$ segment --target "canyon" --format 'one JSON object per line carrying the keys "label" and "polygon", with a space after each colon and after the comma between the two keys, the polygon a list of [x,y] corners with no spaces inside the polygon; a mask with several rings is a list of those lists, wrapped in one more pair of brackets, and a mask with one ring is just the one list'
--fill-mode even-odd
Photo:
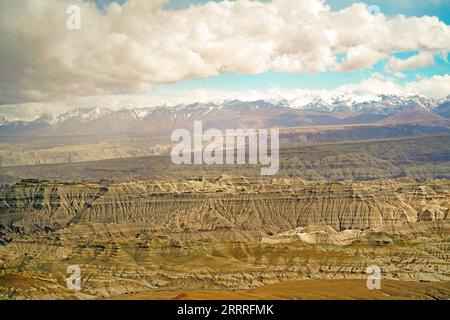
{"label": "canyon", "polygon": [[[170,292],[203,291],[214,293],[249,290],[277,283],[289,284],[299,280],[360,281],[361,290],[365,289],[366,267],[376,264],[381,268],[384,280],[413,281],[428,282],[435,298],[448,298],[449,266],[450,184],[448,180],[428,180],[420,182],[404,179],[362,182],[310,181],[293,178],[253,179],[242,176],[223,175],[215,178],[190,179],[119,183],[23,181],[0,191],[0,295],[7,299],[30,298],[50,299],[57,298],[115,298],[132,294],[150,297]],[[70,265],[80,266],[83,289],[74,292],[65,287],[66,269]]]}
{"label": "canyon", "polygon": [[[450,295],[450,139],[441,124],[361,125],[280,128],[280,167],[276,176],[260,176],[260,165],[243,164],[237,165],[174,165],[168,152],[172,146],[168,135],[108,137],[36,137],[32,140],[5,140],[1,153],[4,165],[0,169],[0,299],[448,299]],[[381,268],[381,290],[369,290],[366,285],[368,266]],[[68,270],[80,269],[80,291],[67,286]]]}

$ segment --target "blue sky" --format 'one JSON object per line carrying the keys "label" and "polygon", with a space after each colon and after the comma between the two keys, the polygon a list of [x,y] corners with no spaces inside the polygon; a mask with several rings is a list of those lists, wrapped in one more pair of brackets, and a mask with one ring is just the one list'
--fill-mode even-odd
{"label": "blue sky", "polygon": [[[326,2],[334,10],[339,10],[357,2],[362,2],[371,5],[377,5],[385,15],[394,15],[403,14],[407,16],[422,16],[426,15],[439,17],[439,19],[447,24],[450,24],[450,0],[374,0],[366,1],[344,0],[326,0]],[[191,5],[195,5],[205,3],[212,0],[169,0],[166,6],[167,9],[174,9],[174,10],[187,8]],[[100,9],[112,2],[116,2],[123,4],[127,0],[95,0],[95,2]],[[269,0],[262,0],[262,2],[269,2]]]}
{"label": "blue sky", "polygon": [[[381,74],[387,77],[394,77],[385,71],[387,59],[376,64],[372,68],[347,72],[295,73],[267,72],[256,74],[244,74],[226,73],[213,77],[188,80],[168,85],[160,85],[155,88],[157,93],[169,93],[173,91],[182,91],[192,89],[235,90],[265,90],[275,88],[333,89],[343,85],[362,81],[374,73]],[[428,1],[414,0],[375,0],[365,1],[343,0],[327,0],[326,3],[334,10],[339,10],[357,2],[363,2],[369,5],[377,5],[385,16],[392,16],[402,14],[408,16],[435,16],[450,26],[450,0],[432,0]],[[450,65],[439,56],[435,56],[436,61],[434,65],[412,70],[404,70],[402,77],[395,78],[399,84],[417,80],[418,78],[449,74]],[[209,1],[207,0],[169,0],[166,6],[166,10],[181,10],[193,5],[198,5]],[[397,57],[403,59],[414,55],[419,52],[412,51],[394,54]],[[94,0],[100,8],[108,4],[113,0]],[[117,0],[122,4],[127,0]],[[260,0],[266,3],[270,0]]]}
{"label": "blue sky", "polygon": [[[403,14],[409,16],[422,16],[426,15],[433,16],[437,16],[447,24],[450,24],[450,0],[374,0],[366,1],[344,0],[327,0],[326,3],[334,10],[339,10],[357,2],[363,2],[369,5],[378,5],[385,15],[394,15]],[[192,4],[199,4],[207,2],[209,0],[170,0],[167,7],[173,9],[181,9],[189,7]],[[111,2],[108,0],[96,0],[99,2]],[[264,2],[269,2],[269,0],[265,1]]]}

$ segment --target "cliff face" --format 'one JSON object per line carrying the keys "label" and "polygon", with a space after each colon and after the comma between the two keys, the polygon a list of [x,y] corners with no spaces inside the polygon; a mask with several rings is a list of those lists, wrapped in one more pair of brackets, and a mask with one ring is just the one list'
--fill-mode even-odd
{"label": "cliff face", "polygon": [[[351,245],[311,244],[300,241],[284,243],[266,243],[202,241],[177,241],[147,234],[143,231],[131,234],[126,225],[111,225],[81,224],[56,234],[49,233],[33,237],[16,239],[0,247],[0,299],[39,298],[44,299],[67,298],[101,298],[143,292],[150,296],[161,291],[214,290],[241,290],[286,281],[317,279],[356,279],[356,291],[369,292],[366,286],[366,268],[374,264],[382,269],[382,287],[385,288],[385,280],[422,281],[437,283],[439,290],[425,293],[427,299],[437,297],[448,300],[450,279],[449,242],[426,239],[408,241],[388,240],[389,236],[380,232],[367,235]],[[419,222],[414,231],[427,230],[427,235],[449,235],[450,224],[443,221],[431,222]],[[77,265],[81,271],[81,292],[72,291],[66,287],[67,269],[68,265]],[[329,294],[330,287],[324,291]],[[441,291],[440,287],[448,288]]]}
{"label": "cliff face", "polygon": [[183,240],[197,239],[236,240],[258,241],[265,237],[311,225],[324,224],[338,231],[351,229],[372,230],[422,221],[432,221],[450,219],[450,181],[432,180],[421,183],[389,180],[382,182],[353,183],[349,182],[307,182],[297,179],[279,179],[254,181],[241,177],[223,176],[219,178],[162,182],[102,183],[65,183],[30,181],[20,183],[0,190],[0,224],[5,228],[15,227],[23,234],[47,229],[56,230],[79,224],[94,223],[98,224],[107,223],[127,225],[131,228],[143,228],[148,231],[165,234]]}
{"label": "cliff face", "polygon": [[[154,292],[162,290],[241,290],[279,282],[310,279],[359,279],[357,285],[365,289],[366,268],[371,265],[380,266],[384,279],[412,281],[434,281],[445,287],[449,282],[450,180],[430,180],[420,183],[408,181],[390,180],[359,183],[345,182],[307,182],[297,179],[251,180],[235,176],[222,176],[217,178],[127,183],[63,183],[39,181],[27,181],[0,190],[0,299],[37,298],[95,298],[143,292]],[[79,293],[66,288],[67,265],[76,265],[81,269],[82,288]],[[439,290],[428,296],[448,298],[448,291]]]}
{"label": "cliff face", "polygon": [[[406,178],[418,181],[429,179],[450,179],[450,136],[425,137],[395,140],[333,143],[304,146],[296,142],[297,133],[280,135],[280,169],[274,178],[294,178],[312,181],[366,181]],[[125,158],[86,162],[70,153],[73,163],[67,163],[0,167],[0,185],[12,185],[24,179],[31,179],[72,182],[112,180],[121,182],[152,181],[158,180],[171,181],[178,179],[190,179],[197,176],[219,176],[225,174],[236,176],[244,176],[255,179],[260,179],[261,169],[259,165],[178,165],[173,163],[168,155],[141,157],[135,157],[140,154],[120,154]],[[143,148],[148,151],[152,148],[146,139],[120,141],[119,146],[126,145]],[[97,156],[102,157],[104,149],[99,147],[101,151],[97,152]],[[0,153],[0,158],[6,159]],[[29,151],[35,149],[25,148]]]}

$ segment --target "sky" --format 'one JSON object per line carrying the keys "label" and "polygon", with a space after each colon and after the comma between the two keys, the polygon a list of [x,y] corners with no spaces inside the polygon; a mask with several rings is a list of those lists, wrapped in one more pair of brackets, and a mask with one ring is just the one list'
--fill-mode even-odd
{"label": "sky", "polygon": [[[407,16],[423,16],[425,15],[438,17],[447,24],[450,24],[450,1],[440,0],[430,0],[426,1],[416,0],[372,0],[368,1],[361,1],[369,5],[377,5],[384,14],[392,16],[400,14],[403,14]],[[192,5],[197,5],[206,3],[209,0],[172,0],[167,3],[166,8],[176,10],[185,9]],[[340,10],[360,1],[350,0],[327,0],[326,3],[334,10]],[[112,2],[111,0],[97,0],[96,2],[99,8],[100,8]],[[265,3],[270,1],[261,1]],[[123,3],[126,1],[118,1]]]}
{"label": "sky", "polygon": [[[241,99],[276,98],[293,99],[303,95],[350,94],[366,95],[385,94],[419,94],[442,98],[450,94],[450,66],[448,62],[450,47],[450,0],[415,1],[411,0],[372,0],[368,1],[336,0],[209,1],[205,0],[51,0],[45,1],[21,0],[16,1],[0,0],[0,111],[17,107],[31,113],[50,108],[60,110],[95,105],[115,106],[150,104],[173,104],[237,98]],[[80,29],[67,29],[67,18],[73,16],[67,10],[72,4],[80,8]]]}
{"label": "sky", "polygon": [[[267,90],[274,87],[289,88],[322,89],[332,89],[366,79],[368,75],[380,73],[388,77],[392,74],[384,71],[387,61],[383,61],[366,70],[359,70],[352,72],[291,73],[266,72],[255,75],[244,75],[229,73],[206,79],[197,79],[181,82],[171,88],[165,87],[159,89],[164,92],[169,92],[173,89],[179,90],[200,88],[223,89],[238,89],[242,88],[252,90],[262,89]],[[403,15],[412,17],[435,16],[448,25],[450,25],[450,0],[440,0],[428,1],[412,0],[373,0],[362,2],[370,6],[377,6],[384,15],[390,16]],[[418,76],[429,77],[436,75],[445,75],[449,73],[450,67],[446,61],[439,56],[436,56],[435,63],[421,68],[402,71],[403,75],[395,81],[401,84],[416,80]],[[193,5],[205,4],[209,0],[171,0],[165,8],[173,10],[181,10]],[[353,4],[362,1],[348,0],[329,0],[325,2],[335,11],[344,9]],[[398,58],[406,58],[415,55],[419,51],[407,51],[393,54]],[[98,1],[100,7],[109,1]]]}

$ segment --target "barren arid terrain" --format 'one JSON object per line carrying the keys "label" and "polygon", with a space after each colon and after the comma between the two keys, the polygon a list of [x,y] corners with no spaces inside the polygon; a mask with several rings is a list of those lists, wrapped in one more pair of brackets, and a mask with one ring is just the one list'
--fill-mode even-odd
{"label": "barren arid terrain", "polygon": [[[450,0],[417,1],[343,0],[0,0],[0,300],[299,300],[303,299],[450,300]],[[188,302],[145,303],[146,314],[189,319],[222,317],[279,319],[306,314],[300,304],[283,301],[231,305],[222,315],[210,305],[192,307]],[[359,313],[350,305],[327,308],[334,316],[366,315],[373,307]],[[106,310],[128,312],[128,307],[99,308],[103,319]],[[310,310],[322,316],[322,309],[316,305]],[[277,304],[290,305],[294,309],[276,308]],[[402,319],[409,317],[399,309]]]}
{"label": "barren arid terrain", "polygon": [[[432,179],[417,181],[407,177],[356,182],[348,181],[310,181],[298,178],[263,178],[228,175],[130,182],[92,181],[59,182],[27,180],[0,189],[0,297],[8,299],[105,298],[238,299],[288,299],[335,298],[346,299],[449,298],[450,264],[450,180]],[[366,288],[366,268],[372,264],[381,268],[381,291]],[[79,292],[66,287],[67,267],[75,265],[80,268],[82,283]]]}
{"label": "barren arid terrain", "polygon": [[380,290],[368,290],[364,280],[305,280],[303,281],[286,281],[270,285],[266,285],[247,290],[225,291],[214,290],[196,291],[182,291],[152,292],[122,295],[111,297],[114,299],[131,299],[158,300],[162,299],[179,300],[283,300],[287,299],[302,300],[391,300],[421,300],[448,299],[450,288],[449,282],[429,282],[399,281],[385,280]]}

